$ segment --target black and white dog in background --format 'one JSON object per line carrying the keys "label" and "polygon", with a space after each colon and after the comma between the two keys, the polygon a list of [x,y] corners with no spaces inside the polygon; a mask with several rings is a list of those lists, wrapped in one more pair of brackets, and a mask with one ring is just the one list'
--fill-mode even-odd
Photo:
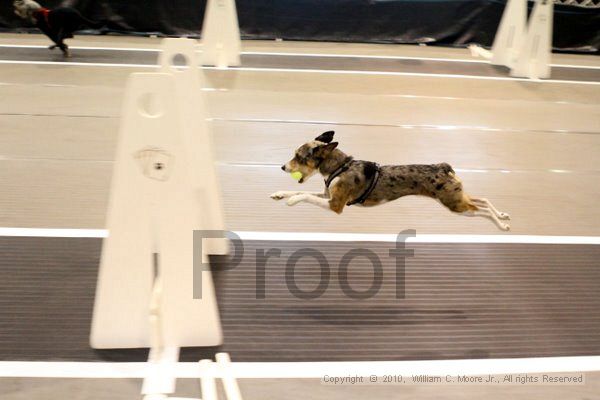
{"label": "black and white dog in background", "polygon": [[63,53],[66,57],[70,56],[69,49],[64,40],[73,37],[73,33],[85,26],[92,28],[100,28],[104,23],[95,22],[83,17],[76,9],[69,7],[59,7],[51,10],[42,6],[33,0],[15,0],[13,3],[16,15],[28,21],[33,24],[38,28],[56,44],[49,46],[49,49],[60,48]]}

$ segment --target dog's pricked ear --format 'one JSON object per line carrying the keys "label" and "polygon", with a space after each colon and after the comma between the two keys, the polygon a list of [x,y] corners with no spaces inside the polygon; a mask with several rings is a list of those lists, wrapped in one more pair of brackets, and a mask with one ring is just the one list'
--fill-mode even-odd
{"label": "dog's pricked ear", "polygon": [[340,143],[336,142],[333,142],[328,144],[320,146],[315,150],[317,150],[319,155],[322,155],[327,154],[334,150],[338,145]]}
{"label": "dog's pricked ear", "polygon": [[333,139],[335,131],[328,131],[323,133],[322,134],[315,138],[315,140],[325,143],[330,143]]}

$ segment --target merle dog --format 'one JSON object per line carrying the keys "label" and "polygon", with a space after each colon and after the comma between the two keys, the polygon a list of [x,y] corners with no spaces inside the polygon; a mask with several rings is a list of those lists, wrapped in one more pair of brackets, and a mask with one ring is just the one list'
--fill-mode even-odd
{"label": "merle dog", "polygon": [[285,172],[298,174],[300,184],[319,172],[325,179],[324,192],[282,191],[274,192],[270,197],[276,200],[287,198],[287,204],[293,206],[303,201],[341,214],[345,206],[353,205],[369,207],[379,205],[409,195],[418,195],[430,197],[437,200],[452,212],[467,216],[478,216],[490,219],[502,230],[509,230],[510,226],[502,220],[510,219],[509,214],[499,211],[488,199],[469,196],[463,189],[462,183],[451,166],[446,163],[423,165],[392,165],[380,166],[373,162],[355,160],[337,148],[338,142],[333,142],[334,132],[328,131],[301,146],[296,150],[293,158],[281,167]]}

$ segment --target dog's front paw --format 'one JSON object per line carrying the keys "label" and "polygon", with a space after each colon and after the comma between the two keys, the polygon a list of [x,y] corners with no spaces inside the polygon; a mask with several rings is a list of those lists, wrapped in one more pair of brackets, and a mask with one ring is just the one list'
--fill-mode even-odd
{"label": "dog's front paw", "polygon": [[278,191],[271,194],[270,197],[271,198],[275,200],[280,200],[285,198],[288,197],[284,191]]}
{"label": "dog's front paw", "polygon": [[287,204],[289,206],[293,206],[305,200],[305,195],[294,195],[288,199]]}
{"label": "dog's front paw", "polygon": [[499,228],[504,231],[509,231],[510,229],[510,225],[504,223],[500,223],[502,224],[499,224]]}

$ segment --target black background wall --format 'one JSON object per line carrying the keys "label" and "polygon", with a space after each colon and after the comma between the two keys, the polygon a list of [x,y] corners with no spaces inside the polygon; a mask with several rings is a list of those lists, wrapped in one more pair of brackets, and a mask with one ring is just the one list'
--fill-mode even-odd
{"label": "black background wall", "polygon": [[[392,43],[416,43],[423,42],[457,46],[473,43],[491,47],[505,4],[504,0],[237,0],[239,21],[243,39],[270,39]],[[206,0],[38,0],[40,4],[51,8],[61,5],[75,6],[88,18],[107,21],[107,27],[102,33],[150,34],[199,36]],[[600,48],[600,9],[588,9],[575,6],[555,5],[553,46],[558,50],[589,52],[598,52]],[[12,13],[12,0],[2,0],[0,4],[0,31],[29,31],[30,27]]]}

